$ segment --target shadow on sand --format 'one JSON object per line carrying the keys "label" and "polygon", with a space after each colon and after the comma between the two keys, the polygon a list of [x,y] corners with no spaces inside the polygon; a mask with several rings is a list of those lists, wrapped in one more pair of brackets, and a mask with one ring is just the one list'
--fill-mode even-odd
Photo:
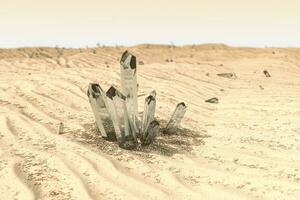
{"label": "shadow on sand", "polygon": [[[124,152],[130,152],[133,154],[139,154],[139,155],[152,153],[167,156],[171,156],[175,154],[183,154],[190,153],[194,147],[204,145],[205,143],[204,139],[209,137],[211,137],[204,132],[206,131],[195,131],[185,128],[179,128],[173,133],[164,133],[163,128],[161,128],[155,140],[151,145],[147,146],[143,146],[139,145],[137,149],[129,151],[121,148],[118,146],[117,142],[111,142],[106,140],[102,138],[96,127],[94,123],[89,124],[85,124],[82,126],[86,129],[82,132],[74,134],[75,138],[78,142],[83,143],[94,146],[102,152],[111,155],[120,155]],[[165,126],[167,121],[159,120],[161,127],[166,127]]]}

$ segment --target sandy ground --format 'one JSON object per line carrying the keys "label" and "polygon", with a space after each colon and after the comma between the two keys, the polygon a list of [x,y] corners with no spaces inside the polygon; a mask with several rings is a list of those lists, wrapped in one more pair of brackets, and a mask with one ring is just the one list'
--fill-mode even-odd
{"label": "sandy ground", "polygon": [[[119,69],[119,60],[124,47],[71,50],[49,49],[50,48],[6,49],[0,51],[0,199],[77,199],[81,200],[96,199],[270,199],[300,199],[300,49],[277,49],[231,48],[224,45],[209,45],[181,47],[142,45],[129,48],[138,58],[139,111],[142,112],[144,99],[153,87],[157,92],[157,116],[163,127],[178,102],[183,101],[188,105],[188,110],[182,124],[182,128],[174,135],[159,135],[153,145],[133,151],[121,150],[116,144],[102,140],[94,125],[94,118],[86,94],[87,87],[90,82],[98,82],[105,90],[112,84],[120,88]],[[231,79],[217,76],[218,73],[236,73],[237,79]],[[218,104],[205,103],[205,100],[214,97],[220,99]],[[64,122],[63,134],[58,135],[59,122]],[[267,78],[262,71],[267,69],[271,76]]]}

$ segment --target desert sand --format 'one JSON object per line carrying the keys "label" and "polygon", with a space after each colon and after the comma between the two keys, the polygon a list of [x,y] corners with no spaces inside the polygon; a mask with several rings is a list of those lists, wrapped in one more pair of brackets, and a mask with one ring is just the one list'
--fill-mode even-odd
{"label": "desert sand", "polygon": [[[40,48],[0,49],[0,200],[18,199],[22,200],[39,199],[76,199],[80,200],[99,199],[270,199],[300,199],[300,49],[292,48],[236,48],[216,44],[178,47],[165,45],[141,45],[127,48],[123,47],[109,47],[74,49]],[[157,93],[157,103],[156,116],[163,127],[179,101],[186,102],[188,109],[180,129],[172,135],[159,134],[154,144],[132,151],[120,149],[117,144],[103,140],[96,129],[94,117],[86,93],[89,82],[99,83],[106,90],[112,84],[120,88],[120,72],[119,59],[126,48],[136,55],[138,60],[139,110],[142,114],[145,96],[154,88]],[[229,78],[218,76],[219,73],[235,73],[236,77]],[[217,96],[219,103],[215,104],[204,101]],[[58,134],[59,125],[63,121],[63,133]],[[268,71],[272,77],[265,77],[264,70]]]}

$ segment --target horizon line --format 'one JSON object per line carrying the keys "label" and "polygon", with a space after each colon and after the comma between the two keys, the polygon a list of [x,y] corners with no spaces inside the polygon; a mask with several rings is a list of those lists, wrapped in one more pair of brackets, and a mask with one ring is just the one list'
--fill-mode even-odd
{"label": "horizon line", "polygon": [[170,43],[146,43],[126,44],[104,44],[97,43],[93,45],[77,45],[79,46],[73,45],[75,46],[67,45],[39,45],[39,44],[27,46],[21,46],[23,45],[17,46],[0,46],[0,49],[15,49],[36,48],[57,48],[74,49],[105,48],[112,48],[119,47],[130,48],[134,47],[147,45],[154,46],[171,46],[178,47],[199,46],[221,46],[231,48],[260,48],[258,49],[265,48],[300,48],[300,46],[293,46],[287,45],[285,46],[281,45],[275,46],[277,45],[271,46],[273,45],[235,45],[224,43],[217,43],[219,42],[213,43],[191,43],[175,44],[172,42]]}

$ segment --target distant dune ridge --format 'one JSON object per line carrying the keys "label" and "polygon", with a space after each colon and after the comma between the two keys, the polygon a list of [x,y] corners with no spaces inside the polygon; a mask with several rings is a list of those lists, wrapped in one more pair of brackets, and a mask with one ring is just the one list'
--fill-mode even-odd
{"label": "distant dune ridge", "polygon": [[[235,48],[220,44],[179,46],[169,45],[149,45],[145,44],[131,47],[108,47],[73,49],[43,48],[0,49],[0,199],[155,199],[299,199],[300,193],[300,48]],[[144,100],[152,89],[156,89],[157,95],[156,115],[163,128],[167,123],[164,119],[169,119],[177,102],[186,102],[188,109],[182,123],[182,128],[174,135],[158,135],[154,143],[135,151],[120,149],[117,144],[102,139],[96,129],[94,117],[86,93],[89,82],[100,83],[105,91],[112,85],[120,89],[119,58],[126,49],[136,55],[138,64],[139,114],[142,115]],[[208,103],[204,100],[217,98],[219,103]],[[271,77],[266,77],[264,70],[269,73]]]}

